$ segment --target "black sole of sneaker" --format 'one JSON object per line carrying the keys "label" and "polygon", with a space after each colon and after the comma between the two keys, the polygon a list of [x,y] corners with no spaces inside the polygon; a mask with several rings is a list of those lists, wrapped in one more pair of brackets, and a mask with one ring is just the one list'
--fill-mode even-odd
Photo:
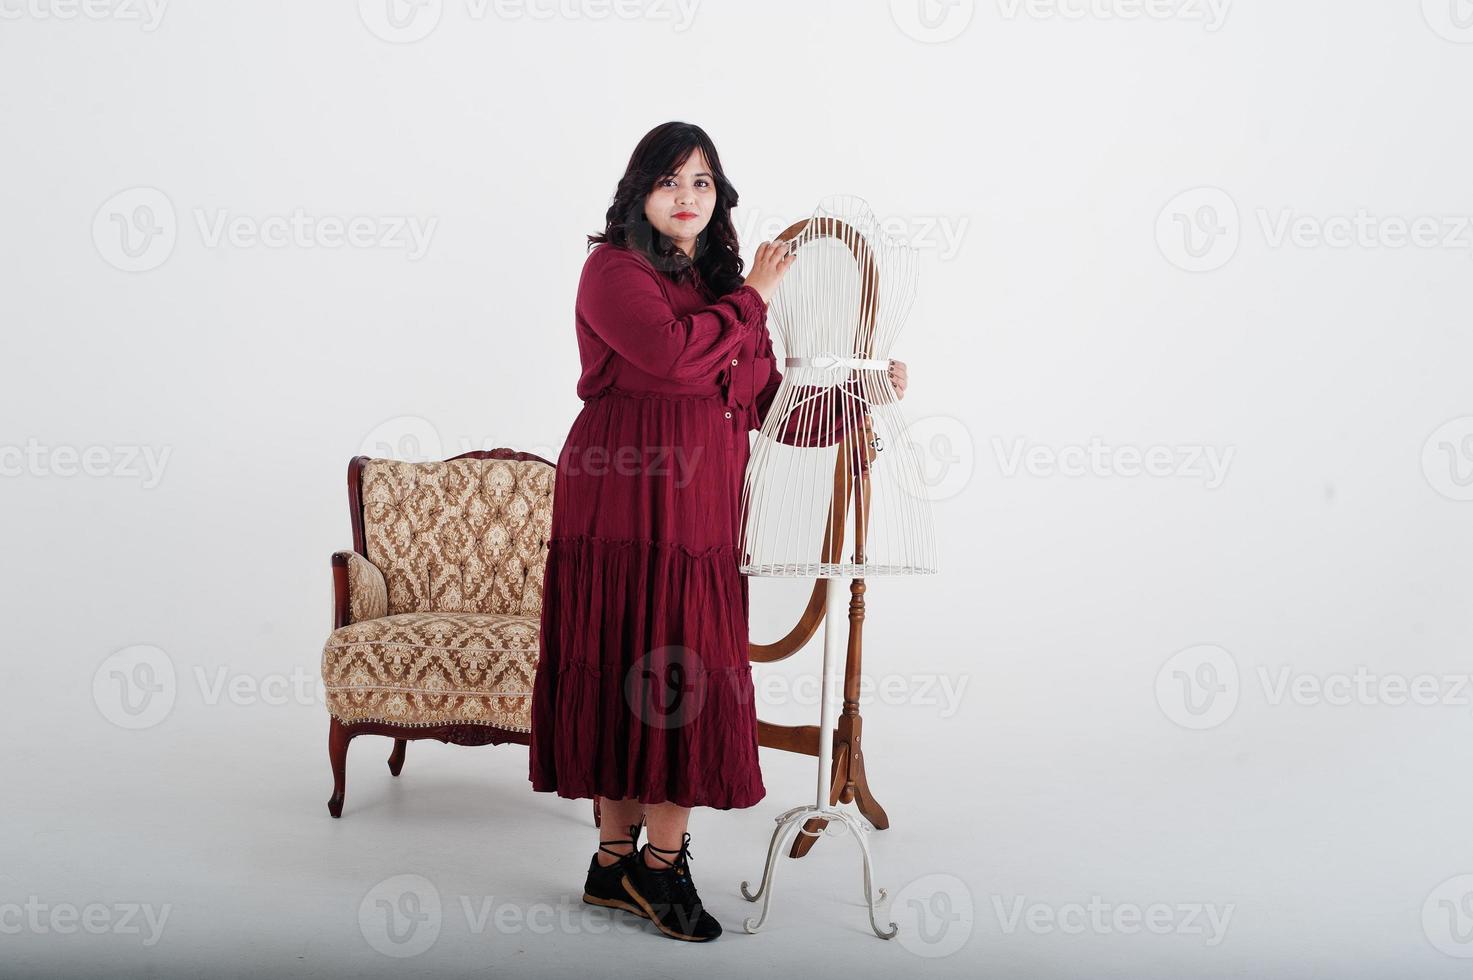
{"label": "black sole of sneaker", "polygon": [[632,888],[627,878],[623,882],[623,886],[633,900],[640,905],[644,917],[649,919],[663,935],[677,940],[696,943],[708,942],[718,937],[715,936],[703,937],[684,934],[663,925],[655,916],[645,900]]}

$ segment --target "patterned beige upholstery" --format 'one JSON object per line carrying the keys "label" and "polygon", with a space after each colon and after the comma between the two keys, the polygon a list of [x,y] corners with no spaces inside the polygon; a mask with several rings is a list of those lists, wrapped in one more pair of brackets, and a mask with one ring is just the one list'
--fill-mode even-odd
{"label": "patterned beige upholstery", "polygon": [[375,565],[355,552],[341,552],[348,564],[350,622],[357,622],[379,618],[387,615],[387,591],[384,576]]}
{"label": "patterned beige upholstery", "polygon": [[369,459],[362,471],[363,519],[368,558],[355,554],[348,558],[350,623],[330,634],[323,652],[322,669],[329,711],[342,722],[377,721],[410,726],[483,724],[520,732],[530,732],[531,691],[538,655],[542,581],[550,530],[555,468],[539,460],[469,459],[422,463]]}
{"label": "patterned beige upholstery", "polygon": [[542,577],[550,528],[554,469],[542,462],[486,459],[460,459],[419,464],[376,459],[366,463],[362,478],[367,557],[385,574],[390,615],[408,612],[477,612],[535,616],[540,614]]}
{"label": "patterned beige upholstery", "polygon": [[324,651],[324,678],[330,712],[345,722],[373,720],[405,725],[488,724],[514,731],[530,731],[530,697],[539,650],[538,618],[497,614],[459,613],[405,613],[348,625],[333,632]]}

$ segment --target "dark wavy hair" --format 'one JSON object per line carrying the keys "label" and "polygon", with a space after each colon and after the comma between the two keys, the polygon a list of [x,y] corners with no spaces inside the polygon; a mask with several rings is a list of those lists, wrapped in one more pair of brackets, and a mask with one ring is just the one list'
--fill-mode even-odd
{"label": "dark wavy hair", "polygon": [[[701,126],[673,120],[651,129],[636,145],[606,215],[606,227],[602,233],[588,236],[588,247],[603,243],[635,249],[645,255],[654,267],[676,281],[703,283],[719,297],[741,287],[743,263],[729,211],[738,204],[738,192],[726,177],[713,142]],[[698,235],[693,259],[651,225],[644,212],[646,199],[662,178],[673,176],[697,147],[703,152],[716,188],[716,205],[705,229]]]}

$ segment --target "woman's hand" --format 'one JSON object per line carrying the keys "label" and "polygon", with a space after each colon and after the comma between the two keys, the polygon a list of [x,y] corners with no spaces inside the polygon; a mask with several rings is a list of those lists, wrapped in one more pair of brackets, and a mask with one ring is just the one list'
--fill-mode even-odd
{"label": "woman's hand", "polygon": [[896,393],[897,400],[903,398],[907,382],[907,371],[905,362],[896,360],[892,358],[889,362],[888,377]]}
{"label": "woman's hand", "polygon": [[791,243],[768,241],[758,245],[752,268],[746,277],[744,283],[751,286],[759,292],[765,302],[770,303],[771,298],[782,278],[795,259],[796,253]]}

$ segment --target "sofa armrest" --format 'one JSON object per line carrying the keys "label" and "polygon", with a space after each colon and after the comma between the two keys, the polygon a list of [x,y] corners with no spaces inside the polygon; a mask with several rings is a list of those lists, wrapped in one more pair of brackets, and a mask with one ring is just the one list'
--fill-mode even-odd
{"label": "sofa armrest", "polygon": [[371,561],[353,551],[337,551],[332,556],[334,594],[333,629],[353,623],[387,616],[387,588],[383,574]]}

